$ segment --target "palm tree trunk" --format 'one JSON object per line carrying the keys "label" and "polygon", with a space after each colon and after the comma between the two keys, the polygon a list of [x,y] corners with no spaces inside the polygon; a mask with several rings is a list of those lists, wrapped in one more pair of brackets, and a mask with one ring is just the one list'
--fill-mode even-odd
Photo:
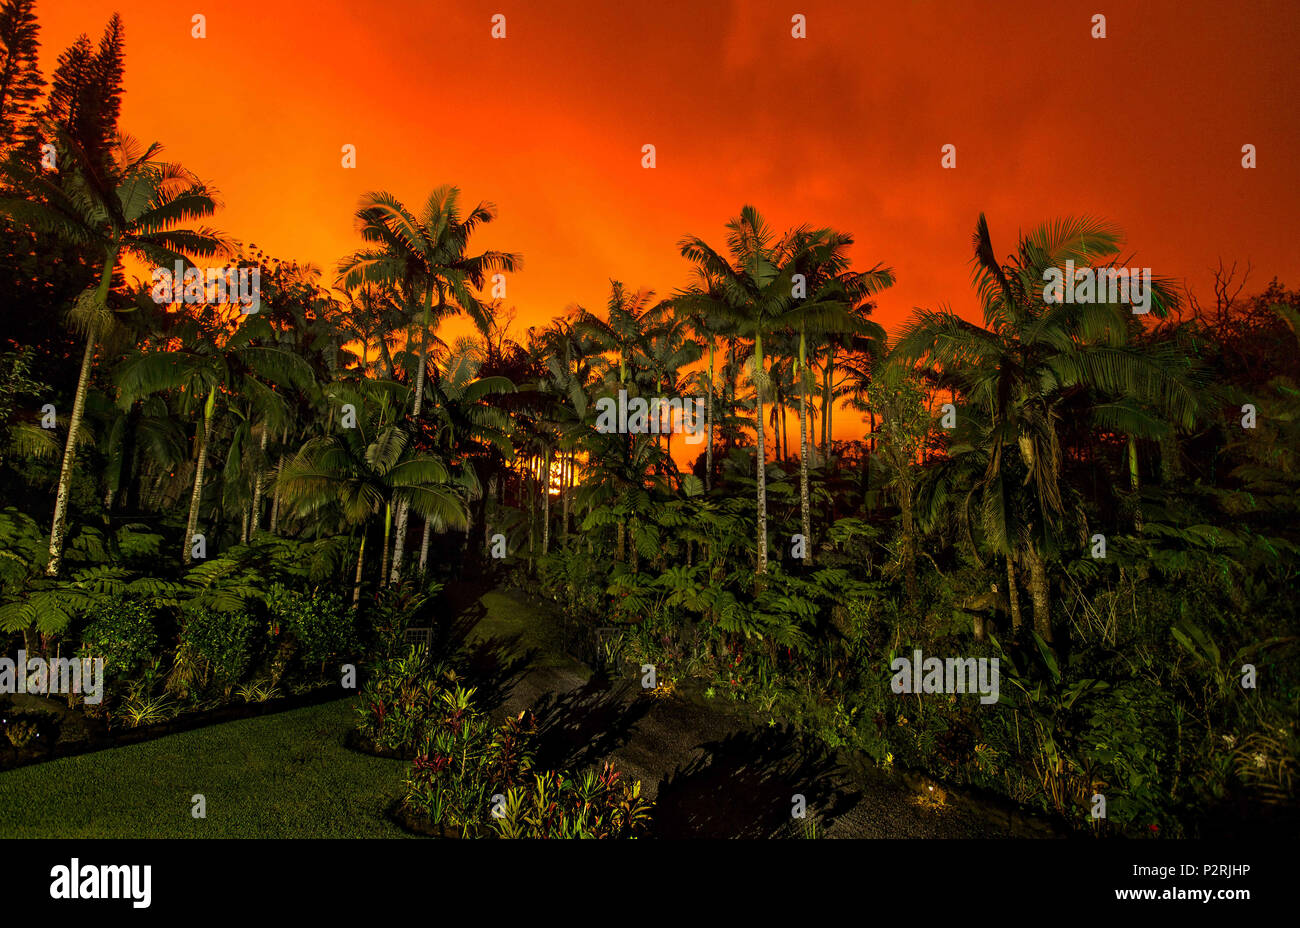
{"label": "palm tree trunk", "polygon": [[[423,310],[419,367],[417,371],[413,410],[413,415],[417,418],[421,415],[423,395],[426,377],[430,314],[433,296],[433,285],[428,290]],[[399,582],[409,518],[409,507],[404,500],[399,506],[393,550],[391,580],[395,583]]]}
{"label": "palm tree trunk", "polygon": [[260,508],[262,497],[262,487],[264,475],[263,465],[267,443],[267,427],[264,422],[260,442],[260,452],[254,480],[252,506],[252,518],[249,536],[255,535],[260,528]]}
{"label": "palm tree trunk", "polygon": [[384,535],[383,540],[380,577],[380,587],[387,586],[388,580],[389,546],[392,524],[392,505],[390,501],[385,508]]}
{"label": "palm tree trunk", "polygon": [[801,527],[804,539],[804,565],[810,567],[812,563],[811,525],[809,478],[809,457],[807,419],[806,348],[805,335],[801,330],[799,363],[797,373],[800,405],[799,414],[800,444],[800,481]]}
{"label": "palm tree trunk", "polygon": [[1008,597],[1009,607],[1012,623],[1013,637],[1019,638],[1023,624],[1023,617],[1021,612],[1017,579],[1014,558],[1009,556],[1006,560],[1008,587]]}
{"label": "palm tree trunk", "polygon": [[561,487],[562,491],[561,499],[562,507],[562,545],[567,547],[570,525],[570,501],[573,473],[573,452],[566,452],[563,456]]}
{"label": "palm tree trunk", "polygon": [[58,577],[62,561],[66,520],[73,466],[75,462],[76,443],[81,427],[87,390],[94,357],[94,334],[88,334],[85,347],[67,435],[59,479],[49,545],[49,559],[45,574],[50,577]]}
{"label": "palm tree trunk", "polygon": [[363,523],[361,531],[361,539],[354,581],[353,602],[353,609],[359,608],[359,603],[363,573],[364,556],[366,540],[366,529]]}
{"label": "palm tree trunk", "polygon": [[1134,528],[1140,534],[1143,528],[1143,516],[1137,497],[1141,487],[1140,482],[1140,475],[1136,441],[1131,435],[1128,439],[1128,452],[1131,489],[1134,495]]}
{"label": "palm tree trunk", "polygon": [[761,383],[763,371],[762,346],[761,334],[756,333],[755,346],[755,370],[758,375],[755,379],[756,397],[755,419],[756,423],[757,525],[757,574],[766,574],[768,557],[766,533],[767,524],[766,495],[765,441],[763,423],[763,396]]}
{"label": "palm tree trunk", "polygon": [[[89,381],[94,358],[95,332],[92,324],[86,335],[86,342],[74,400],[60,473],[49,545],[49,560],[46,567],[46,576],[57,577],[61,568],[66,528],[66,519],[72,474],[76,453],[76,443],[81,427]],[[97,306],[105,306],[112,279],[112,273],[116,265],[118,253],[116,248],[111,248],[107,253],[99,284],[94,298]]]}
{"label": "palm tree trunk", "polygon": [[789,407],[787,402],[783,400],[781,406],[780,414],[781,434],[781,457],[783,465],[789,458],[789,425],[787,415]]}
{"label": "palm tree trunk", "polygon": [[1049,646],[1053,642],[1050,609],[1050,593],[1046,565],[1041,554],[1033,544],[1029,544],[1025,550],[1030,569],[1030,587],[1034,608],[1034,620],[1035,630]]}
{"label": "palm tree trunk", "polygon": [[399,504],[396,522],[396,529],[394,533],[390,581],[396,583],[400,581],[401,566],[403,558],[409,511],[407,504],[403,501]]}
{"label": "palm tree trunk", "polygon": [[822,437],[822,455],[827,457],[829,453],[830,419],[829,411],[831,402],[830,393],[830,370],[828,362],[823,369],[822,421],[821,425]]}
{"label": "palm tree trunk", "polygon": [[215,388],[209,395],[204,412],[194,483],[189,510],[186,533],[183,539],[183,560],[186,565],[193,563],[192,552],[193,539],[197,528],[203,483],[206,465],[213,414],[212,410],[215,402]]}
{"label": "palm tree trunk", "polygon": [[826,363],[827,402],[825,414],[826,443],[825,450],[828,461],[833,451],[834,386],[834,363],[835,347],[833,341],[828,348]]}
{"label": "palm tree trunk", "polygon": [[431,533],[431,524],[429,519],[424,518],[423,534],[421,544],[419,566],[419,572],[422,577],[426,573],[427,565],[427,559]]}
{"label": "palm tree trunk", "polygon": [[543,515],[542,556],[547,556],[549,548],[550,522],[550,475],[552,459],[552,449],[548,447],[545,459],[544,474],[542,485]]}
{"label": "palm tree trunk", "polygon": [[536,504],[536,498],[531,489],[532,476],[535,459],[530,457],[527,465],[528,473],[523,489],[528,499],[528,562],[529,570],[532,571],[533,558],[535,551],[535,536],[536,520],[535,516]]}
{"label": "palm tree trunk", "polygon": [[714,418],[714,349],[712,336],[709,340],[709,374],[706,412],[707,420],[707,438],[705,487],[706,491],[711,490],[711,481],[713,470]]}

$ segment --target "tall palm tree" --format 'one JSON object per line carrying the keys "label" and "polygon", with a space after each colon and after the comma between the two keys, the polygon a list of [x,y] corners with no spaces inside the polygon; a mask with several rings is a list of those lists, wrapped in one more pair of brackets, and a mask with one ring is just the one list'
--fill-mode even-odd
{"label": "tall palm tree", "polygon": [[[864,302],[895,282],[892,269],[877,265],[868,271],[853,272],[847,250],[855,242],[851,236],[826,229],[799,228],[792,233],[807,296],[799,299],[785,314],[788,327],[799,336],[795,372],[799,398],[801,527],[805,540],[803,561],[809,567],[812,563],[811,506],[809,487],[809,444],[808,411],[813,371],[809,349],[809,335],[829,337],[825,361],[826,381],[829,387],[834,360],[835,337],[876,334],[864,318],[871,304]],[[834,399],[833,392],[829,390],[823,405],[823,426],[828,437],[825,444],[829,456],[829,431]]]}
{"label": "tall palm tree", "polygon": [[724,332],[732,315],[724,302],[719,284],[698,265],[694,268],[698,283],[672,296],[673,310],[684,317],[693,335],[706,345],[708,354],[707,374],[702,381],[706,392],[706,427],[707,435],[705,473],[705,488],[707,492],[712,489],[716,389],[716,373],[715,350],[717,337]]}
{"label": "tall palm tree", "polygon": [[[490,327],[487,309],[475,294],[495,272],[512,272],[522,267],[522,258],[516,254],[490,250],[474,256],[468,254],[470,237],[479,226],[496,219],[496,205],[483,201],[461,216],[459,187],[444,185],[432,191],[417,215],[390,193],[382,191],[364,194],[356,214],[362,237],[371,247],[359,250],[339,265],[339,285],[348,290],[367,282],[403,285],[411,297],[421,296],[421,342],[414,397],[413,415],[418,418],[422,410],[431,324],[447,314],[463,310],[484,333]],[[407,507],[399,507],[393,557],[393,580],[399,580],[407,525]]]}
{"label": "tall palm tree", "polygon": [[766,573],[768,559],[764,419],[764,402],[769,380],[764,353],[764,340],[788,328],[791,319],[800,314],[810,319],[837,311],[833,304],[820,300],[809,301],[795,311],[797,299],[794,278],[807,263],[810,245],[805,230],[796,230],[778,238],[753,206],[746,205],[738,216],[727,223],[726,257],[696,236],[685,237],[679,244],[682,255],[699,267],[705,279],[715,281],[719,298],[714,306],[727,315],[739,336],[753,341],[753,351],[750,361],[750,375],[756,391],[755,419],[757,491],[757,574]]}
{"label": "tall palm tree", "polygon": [[[1187,363],[1170,351],[1134,343],[1132,310],[1128,304],[1046,302],[1043,282],[1069,261],[1078,267],[1110,267],[1118,253],[1122,234],[1114,226],[1092,219],[1066,219],[1043,225],[1020,238],[1017,251],[1003,264],[996,259],[985,218],[981,214],[973,237],[975,281],[983,308],[984,326],[967,322],[949,310],[917,310],[891,355],[891,362],[909,368],[923,361],[954,385],[966,403],[976,407],[984,426],[980,450],[986,463],[981,494],[993,525],[1011,526],[1012,492],[1005,479],[1007,449],[1018,449],[1024,471],[1023,486],[1032,488],[1021,532],[998,531],[991,539],[997,551],[1028,566],[1036,632],[1046,641],[1052,642],[1048,559],[1067,543],[1062,533],[1069,514],[1060,479],[1062,458],[1058,427],[1064,402],[1092,390],[1099,399],[1130,397],[1151,407],[1180,427],[1190,427],[1198,412],[1197,390],[1187,376]],[[1162,316],[1176,300],[1171,284],[1158,278],[1152,282],[1153,311]]]}
{"label": "tall palm tree", "polygon": [[599,370],[609,384],[617,388],[634,384],[647,366],[650,338],[664,311],[663,304],[654,303],[654,291],[646,289],[629,292],[620,281],[611,279],[611,289],[605,319],[581,307],[577,308],[574,329],[580,335],[588,339],[599,353],[615,355],[613,359],[602,357]]}
{"label": "tall palm tree", "polygon": [[[574,325],[575,333],[586,341],[592,351],[600,353],[594,363],[595,372],[602,382],[599,389],[606,394],[626,390],[631,395],[637,395],[653,381],[652,375],[648,375],[651,337],[667,309],[666,304],[654,302],[654,292],[647,289],[628,291],[620,281],[611,279],[611,290],[604,319],[582,307],[577,307]],[[611,459],[603,461],[603,475],[626,483],[628,487],[644,487],[646,470],[635,470],[635,464],[661,460],[659,456],[639,453],[638,448],[647,442],[643,436],[632,434],[611,434],[601,439],[593,439]],[[616,525],[616,558],[623,561],[628,524],[621,509]]]}
{"label": "tall palm tree", "polygon": [[214,190],[178,164],[156,161],[162,147],[156,143],[145,147],[129,136],[119,134],[107,172],[101,171],[66,132],[58,133],[63,182],[15,158],[6,163],[5,175],[22,196],[0,199],[0,212],[39,230],[103,256],[98,285],[81,293],[68,317],[72,327],[86,339],[63,456],[50,534],[47,576],[57,577],[61,568],[71,479],[97,343],[111,335],[116,321],[107,299],[120,261],[129,254],[157,265],[170,266],[194,257],[209,258],[231,250],[227,237],[206,227],[187,228],[182,225],[211,216],[219,206]]}
{"label": "tall palm tree", "polygon": [[[655,324],[650,328],[645,349],[645,385],[655,396],[680,397],[686,392],[687,379],[681,375],[681,369],[699,360],[703,350],[699,343],[689,338],[690,330],[689,321],[674,313],[672,301],[665,301],[655,307]],[[665,437],[665,448],[670,466],[674,467],[671,456],[671,423]]]}
{"label": "tall palm tree", "polygon": [[573,486],[576,476],[576,455],[586,425],[591,398],[595,393],[593,353],[596,349],[569,319],[557,319],[539,334],[535,343],[535,353],[547,371],[540,387],[555,399],[550,407],[554,426],[559,436],[558,446],[561,454],[561,483],[562,531],[564,539],[568,539]]}

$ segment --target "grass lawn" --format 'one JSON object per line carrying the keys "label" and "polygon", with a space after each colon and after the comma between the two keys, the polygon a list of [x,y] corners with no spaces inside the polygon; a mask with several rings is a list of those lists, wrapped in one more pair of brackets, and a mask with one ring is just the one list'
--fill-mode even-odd
{"label": "grass lawn", "polygon": [[484,640],[494,638],[508,639],[519,638],[514,647],[517,652],[537,651],[529,667],[560,667],[571,671],[585,678],[590,676],[591,670],[565,653],[560,631],[553,621],[549,621],[540,613],[549,606],[528,601],[519,591],[497,589],[486,593],[479,599],[485,610],[470,634],[471,640]]}
{"label": "grass lawn", "polygon": [[[405,834],[385,817],[389,804],[401,794],[406,763],[361,755],[344,747],[342,741],[354,718],[353,700],[341,700],[270,716],[222,724],[125,747],[56,760],[0,773],[0,837],[221,837],[238,838],[401,837]],[[206,820],[191,817],[191,797],[198,793],[206,797]]]}

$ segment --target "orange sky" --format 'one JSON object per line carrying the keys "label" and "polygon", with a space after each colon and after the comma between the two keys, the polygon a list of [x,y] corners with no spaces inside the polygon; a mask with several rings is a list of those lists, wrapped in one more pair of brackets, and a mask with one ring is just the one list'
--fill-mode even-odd
{"label": "orange sky", "polygon": [[[493,200],[501,213],[474,244],[523,253],[526,267],[508,282],[521,326],[542,324],[574,302],[602,309],[610,276],[666,294],[689,280],[675,243],[688,232],[722,245],[722,223],[752,201],[777,228],[807,222],[854,233],[858,262],[892,264],[900,280],[880,298],[877,319],[893,330],[914,306],[948,305],[971,316],[970,237],[979,211],[987,212],[998,253],[1010,252],[1017,230],[1063,214],[1100,214],[1125,228],[1134,261],[1208,293],[1209,270],[1220,259],[1254,262],[1253,290],[1273,276],[1300,288],[1296,242],[1300,19],[1295,2],[953,2],[949,0],[619,3],[401,0],[374,2],[251,0],[37,0],[46,76],[60,51],[85,30],[96,41],[113,10],[125,17],[128,65],[122,126],[217,186],[226,202],[215,226],[278,257],[312,261],[331,273],[338,258],[359,245],[351,216],[361,192],[386,188],[414,207],[439,183],[456,183],[469,201]],[[1242,170],[1240,149],[1248,141],[1258,147],[1258,169]],[[498,11],[507,16],[507,39],[490,38],[490,19]],[[192,12],[206,14],[208,38],[190,38]],[[940,169],[940,146],[957,145],[957,169]],[[1090,38],[1091,15],[1106,13],[1108,38]],[[806,14],[808,39],[790,38],[790,17]],[[657,145],[658,168],[641,168],[641,145]],[[358,146],[356,170],[339,165],[344,143]]]}

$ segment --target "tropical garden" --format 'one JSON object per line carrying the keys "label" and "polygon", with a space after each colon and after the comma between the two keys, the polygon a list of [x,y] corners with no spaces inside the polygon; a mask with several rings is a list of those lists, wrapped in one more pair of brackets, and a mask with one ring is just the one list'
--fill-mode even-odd
{"label": "tropical garden", "polygon": [[[559,308],[551,324],[517,332],[493,282],[524,267],[523,255],[480,246],[499,209],[436,177],[419,203],[382,190],[361,193],[351,215],[357,247],[326,268],[269,255],[220,230],[218,179],[202,178],[119,126],[125,58],[121,20],[65,49],[49,79],[37,68],[34,0],[0,1],[0,630],[5,655],[104,659],[104,696],[1,697],[4,767],[51,757],[61,733],[80,725],[106,744],[210,717],[350,699],[349,748],[402,765],[401,796],[391,813],[408,832],[446,836],[629,837],[656,832],[652,792],[605,758],[567,767],[546,750],[540,710],[501,711],[503,689],[453,630],[465,589],[508,590],[556,623],[566,652],[601,678],[737,711],[883,771],[905,772],[1051,820],[1069,834],[1179,837],[1295,823],[1300,704],[1297,505],[1300,473],[1300,294],[1277,279],[1253,293],[1226,267],[1211,298],[1199,299],[1158,268],[1147,315],[1123,301],[1053,302],[1042,282],[1065,265],[1104,272],[1125,266],[1123,231],[1102,218],[1049,218],[1013,238],[972,216],[971,265],[980,319],[924,308],[893,332],[872,320],[877,299],[896,282],[889,260],[851,260],[852,234],[813,223],[778,229],[750,204],[708,229],[684,230],[677,247],[687,286],[665,292],[613,278],[605,306]],[[999,660],[999,698],[893,691],[894,659],[917,652]],[[699,398],[696,432],[600,428],[602,399]],[[173,302],[155,298],[152,270],[257,271],[257,311],[198,288]],[[445,341],[439,330],[457,316],[476,334]]]}

